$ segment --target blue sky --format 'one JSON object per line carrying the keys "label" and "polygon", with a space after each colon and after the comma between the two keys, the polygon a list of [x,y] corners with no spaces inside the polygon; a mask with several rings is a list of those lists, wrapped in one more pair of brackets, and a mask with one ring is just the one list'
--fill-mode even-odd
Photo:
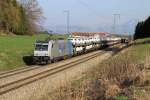
{"label": "blue sky", "polygon": [[[112,31],[113,19],[113,14],[120,14],[120,19],[117,20],[117,28],[116,30],[121,33],[126,32],[133,32],[135,26],[138,21],[146,19],[149,16],[150,12],[150,0],[38,0],[39,4],[43,10],[43,16],[47,19],[43,22],[43,26],[48,29],[57,32],[65,32],[66,30],[66,14],[62,11],[67,10],[69,10],[71,14],[70,17],[71,30],[74,31],[103,31],[110,32]],[[126,28],[122,27],[126,26]]]}

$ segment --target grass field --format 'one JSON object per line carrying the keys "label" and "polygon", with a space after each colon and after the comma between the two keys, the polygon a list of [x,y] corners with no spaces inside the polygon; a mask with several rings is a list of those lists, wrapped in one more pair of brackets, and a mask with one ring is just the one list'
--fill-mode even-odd
{"label": "grass field", "polygon": [[134,45],[131,47],[129,49],[127,53],[131,54],[131,55],[137,59],[137,62],[142,63],[144,60],[146,56],[150,56],[150,43],[145,43],[145,42],[150,40],[150,38],[146,38],[144,39],[140,39],[135,41],[135,45]]}
{"label": "grass field", "polygon": [[51,36],[44,34],[38,34],[40,35],[28,36],[0,36],[0,71],[3,70],[8,70],[20,67],[26,66],[26,63],[24,61],[24,57],[29,56],[31,56],[33,53],[34,42],[37,40],[44,40],[46,38],[50,37],[52,39],[63,38],[66,36],[60,35],[49,35]]}

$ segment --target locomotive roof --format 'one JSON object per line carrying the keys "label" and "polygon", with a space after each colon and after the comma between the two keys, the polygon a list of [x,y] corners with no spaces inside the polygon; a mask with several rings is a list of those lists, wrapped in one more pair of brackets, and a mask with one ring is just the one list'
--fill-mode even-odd
{"label": "locomotive roof", "polygon": [[48,43],[48,41],[43,41],[40,40],[36,41],[36,43]]}

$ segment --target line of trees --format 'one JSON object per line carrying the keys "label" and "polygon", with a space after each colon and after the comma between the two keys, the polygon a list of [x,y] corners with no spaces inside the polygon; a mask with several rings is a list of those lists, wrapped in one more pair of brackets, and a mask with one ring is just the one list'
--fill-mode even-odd
{"label": "line of trees", "polygon": [[3,31],[5,33],[11,33],[19,35],[31,34],[30,35],[35,33],[38,28],[38,25],[40,25],[40,21],[42,14],[42,12],[38,4],[37,0],[0,0],[0,31]]}
{"label": "line of trees", "polygon": [[142,21],[138,23],[135,30],[134,39],[138,39],[143,38],[150,37],[150,16],[144,21]]}

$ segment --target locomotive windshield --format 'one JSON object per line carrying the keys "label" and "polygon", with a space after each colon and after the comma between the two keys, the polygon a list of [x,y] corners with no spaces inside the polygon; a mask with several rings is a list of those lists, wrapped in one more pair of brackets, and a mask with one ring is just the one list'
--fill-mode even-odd
{"label": "locomotive windshield", "polygon": [[48,49],[48,45],[36,44],[35,49],[35,50],[40,51],[47,51]]}

